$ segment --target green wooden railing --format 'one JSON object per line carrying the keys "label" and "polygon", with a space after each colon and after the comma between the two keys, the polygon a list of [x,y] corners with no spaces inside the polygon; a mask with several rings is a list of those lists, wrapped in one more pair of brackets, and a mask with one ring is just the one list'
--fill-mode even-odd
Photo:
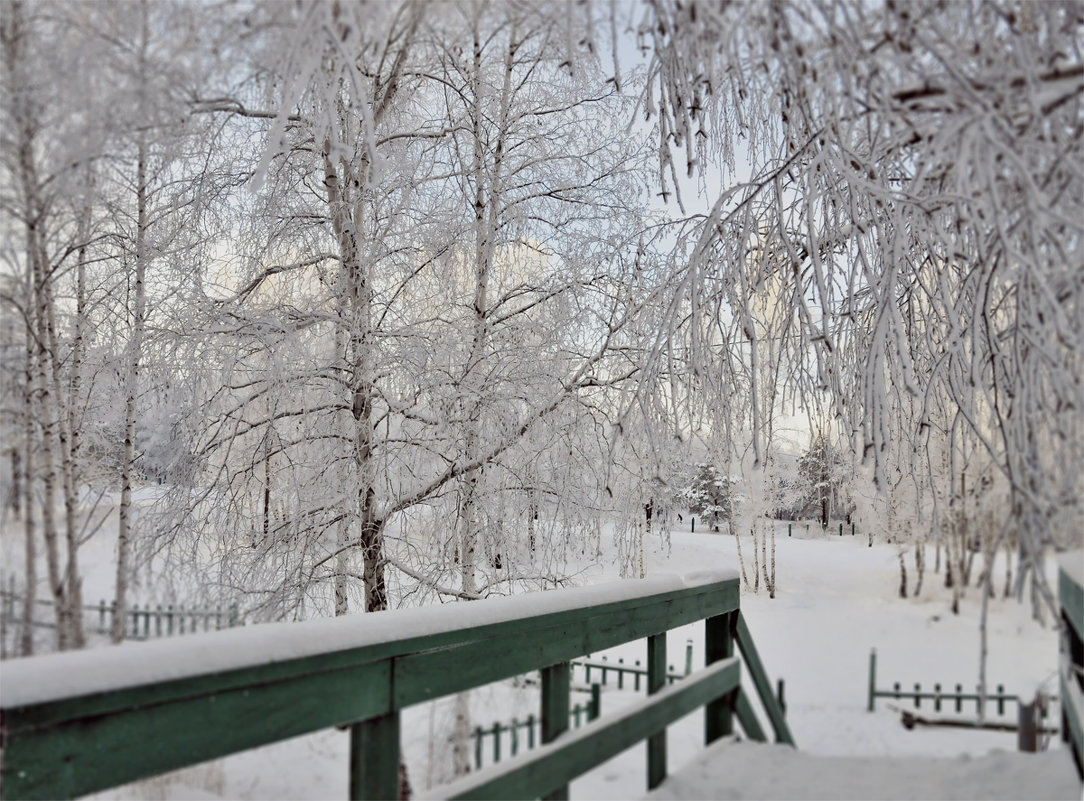
{"label": "green wooden railing", "polygon": [[1072,752],[1079,775],[1084,779],[1084,553],[1076,552],[1062,557],[1059,571],[1058,588],[1062,622],[1062,650],[1059,677],[1062,717],[1062,735]]}
{"label": "green wooden railing", "polygon": [[[619,582],[608,585],[300,623],[267,624],[173,639],[5,662],[0,694],[0,795],[4,798],[54,798],[78,796],[321,729],[348,725],[351,731],[349,785],[351,798],[397,798],[401,709],[541,668],[541,738],[545,746],[436,790],[443,797],[564,797],[570,780],[630,746],[647,739],[648,787],[657,786],[666,775],[666,725],[698,707],[705,707],[705,738],[708,743],[732,732],[735,715],[750,739],[767,739],[741,686],[736,642],[778,742],[794,743],[740,612],[738,578],[732,574]],[[647,637],[648,697],[634,706],[569,732],[570,659]],[[704,619],[706,668],[665,688],[667,630]]]}

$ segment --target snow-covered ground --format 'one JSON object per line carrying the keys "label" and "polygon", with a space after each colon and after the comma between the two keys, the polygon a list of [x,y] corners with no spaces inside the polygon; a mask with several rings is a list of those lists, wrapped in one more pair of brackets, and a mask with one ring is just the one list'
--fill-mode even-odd
{"label": "snow-covered ground", "polygon": [[[886,701],[878,700],[876,712],[866,712],[869,649],[878,651],[878,686],[923,684],[925,690],[939,681],[945,689],[959,683],[972,690],[978,678],[980,593],[970,588],[958,616],[951,614],[942,574],[927,573],[922,598],[900,601],[897,548],[880,543],[868,548],[864,536],[798,532],[790,539],[781,523],[776,543],[777,597],[743,592],[742,607],[770,677],[785,679],[788,718],[803,759],[807,756],[854,757],[982,757],[993,750],[1014,751],[1016,734],[944,728],[904,729]],[[327,730],[101,794],[99,798],[344,798],[347,791],[347,733]],[[1008,692],[1029,696],[1037,689],[1054,690],[1057,643],[1055,632],[1034,622],[1028,607],[998,598],[990,601],[988,678],[991,685],[1003,684]],[[451,704],[446,699],[406,710],[403,722],[403,747],[413,785],[422,790],[440,779],[449,750]],[[659,540],[649,544],[648,575],[734,568],[738,564],[732,536],[672,531],[669,548]],[[572,798],[630,798],[645,793],[643,746],[615,758],[572,784]],[[488,727],[497,720],[522,719],[537,709],[537,687],[516,688],[508,682],[472,693],[474,723]],[[702,753],[702,717],[696,713],[670,727],[670,770],[676,771]],[[703,664],[701,625],[676,630],[669,635],[670,663],[681,669],[687,639],[694,642],[694,665]],[[583,581],[596,584],[618,579],[605,556],[598,566],[584,566]],[[636,694],[608,687],[602,697],[603,715],[635,700]],[[644,657],[644,643],[630,643],[607,654],[630,663]],[[93,559],[88,575],[105,573]],[[1015,719],[1015,708],[1008,708],[1006,719]],[[973,704],[962,717],[974,718]],[[760,764],[754,753],[747,764]],[[981,786],[971,796],[982,797]]]}

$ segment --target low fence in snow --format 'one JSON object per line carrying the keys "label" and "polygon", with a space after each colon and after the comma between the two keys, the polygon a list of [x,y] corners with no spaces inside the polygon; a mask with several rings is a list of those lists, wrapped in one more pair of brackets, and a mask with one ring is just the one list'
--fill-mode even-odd
{"label": "low fence in snow", "polygon": [[[135,603],[124,614],[123,638],[127,640],[141,640],[231,628],[241,623],[238,607],[234,604],[227,607],[203,608],[180,605],[155,605]],[[110,634],[116,613],[116,602],[102,600],[97,605],[83,604],[84,624],[87,631],[105,635]],[[0,618],[5,626],[17,627],[22,625],[21,605],[26,597],[16,592],[11,580],[7,589],[0,590]],[[41,620],[35,615],[30,625],[36,628],[56,628],[55,615],[53,620]],[[52,610],[56,605],[53,599],[37,599],[34,603],[36,608]]]}
{"label": "low fence in snow", "polygon": [[[894,682],[892,689],[880,689],[876,687],[877,675],[877,658],[876,649],[871,649],[869,661],[868,694],[867,711],[874,711],[877,697],[897,700],[914,701],[914,709],[920,709],[923,700],[932,701],[935,712],[941,712],[943,705],[953,707],[956,713],[962,712],[965,703],[974,703],[977,714],[985,702],[996,705],[997,715],[1004,715],[1006,703],[1020,703],[1020,696],[1013,694],[1007,694],[1002,684],[996,685],[996,692],[983,694],[978,686],[974,693],[965,692],[961,683],[955,684],[954,690],[945,690],[940,683],[935,683],[932,690],[923,691],[921,683],[915,683],[912,690],[901,689],[901,682]],[[1046,717],[1046,710],[1042,709],[1042,715]]]}
{"label": "low fence in snow", "polygon": [[[81,795],[325,728],[348,726],[351,733],[349,774],[351,798],[398,798],[400,713],[407,706],[541,669],[541,747],[436,789],[441,798],[562,797],[569,781],[636,743],[647,741],[647,785],[654,788],[666,775],[666,725],[699,708],[705,708],[705,742],[731,733],[735,716],[750,740],[768,739],[740,682],[739,649],[777,741],[794,743],[740,610],[738,577],[730,575],[650,579],[473,602],[296,623],[266,624],[133,645],[12,660],[5,665],[0,694],[2,798],[57,798]],[[571,661],[584,654],[647,638],[648,698],[569,732]],[[667,630],[704,619],[706,668],[665,687]]]}

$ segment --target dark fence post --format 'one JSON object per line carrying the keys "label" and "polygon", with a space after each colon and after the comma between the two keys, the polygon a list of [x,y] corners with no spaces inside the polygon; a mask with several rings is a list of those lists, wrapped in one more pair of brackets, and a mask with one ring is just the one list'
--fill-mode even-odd
{"label": "dark fence post", "polygon": [[[649,695],[655,694],[666,685],[666,632],[647,637],[647,691]],[[667,749],[666,728],[647,739],[647,781],[649,790],[656,788],[667,776]]]}
{"label": "dark fence post", "polygon": [[[734,636],[737,625],[738,612],[734,611],[709,618],[705,620],[705,664],[709,665],[734,656]],[[706,744],[733,733],[733,712],[737,690],[708,704],[705,709],[705,740]]]}
{"label": "dark fence post", "polygon": [[1030,703],[1018,702],[1018,751],[1033,753],[1038,751],[1038,728],[1036,722],[1036,704],[1033,699]]}
{"label": "dark fence post", "polygon": [[594,682],[591,686],[591,696],[590,709],[588,717],[589,721],[597,719],[600,715],[601,699],[601,685]]}
{"label": "dark fence post", "polygon": [[399,795],[399,766],[400,716],[397,711],[351,725],[350,748],[350,799],[397,799]]}
{"label": "dark fence post", "polygon": [[868,700],[867,711],[873,712],[875,708],[876,688],[876,652],[875,648],[870,651],[869,666],[868,695]]}
{"label": "dark fence post", "polygon": [[481,769],[482,765],[482,752],[483,746],[482,742],[483,736],[483,730],[480,726],[476,727],[474,732],[475,744],[475,763],[476,769]]}
{"label": "dark fence post", "polygon": [[[570,664],[560,663],[542,669],[541,674],[542,685],[541,700],[541,739],[543,744],[550,742],[569,728],[570,706]],[[568,786],[564,785],[545,798],[554,801],[568,801]]]}

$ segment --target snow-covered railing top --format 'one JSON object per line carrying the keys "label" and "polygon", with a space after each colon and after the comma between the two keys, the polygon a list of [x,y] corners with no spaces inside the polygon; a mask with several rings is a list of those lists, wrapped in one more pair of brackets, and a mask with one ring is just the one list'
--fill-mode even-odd
{"label": "snow-covered railing top", "polygon": [[[574,658],[647,636],[649,643],[649,686],[660,690],[665,677],[665,631],[691,622],[707,620],[707,660],[713,662],[730,658],[736,636],[759,688],[763,683],[772,704],[776,702],[739,614],[738,576],[731,571],[649,579],[432,607],[298,623],[268,624],[163,641],[5,662],[0,690],[3,798],[76,796],[324,728],[351,725],[351,796],[388,797],[397,787],[399,710],[407,706],[541,668],[543,684],[543,738],[551,740],[567,727],[568,661]],[[731,710],[747,727],[760,728],[739,701],[736,666],[685,680],[687,692],[659,695],[668,713],[692,702],[715,710],[714,737],[729,730]],[[790,740],[780,711],[768,710],[778,739]],[[660,718],[650,709],[643,725],[655,726]]]}

